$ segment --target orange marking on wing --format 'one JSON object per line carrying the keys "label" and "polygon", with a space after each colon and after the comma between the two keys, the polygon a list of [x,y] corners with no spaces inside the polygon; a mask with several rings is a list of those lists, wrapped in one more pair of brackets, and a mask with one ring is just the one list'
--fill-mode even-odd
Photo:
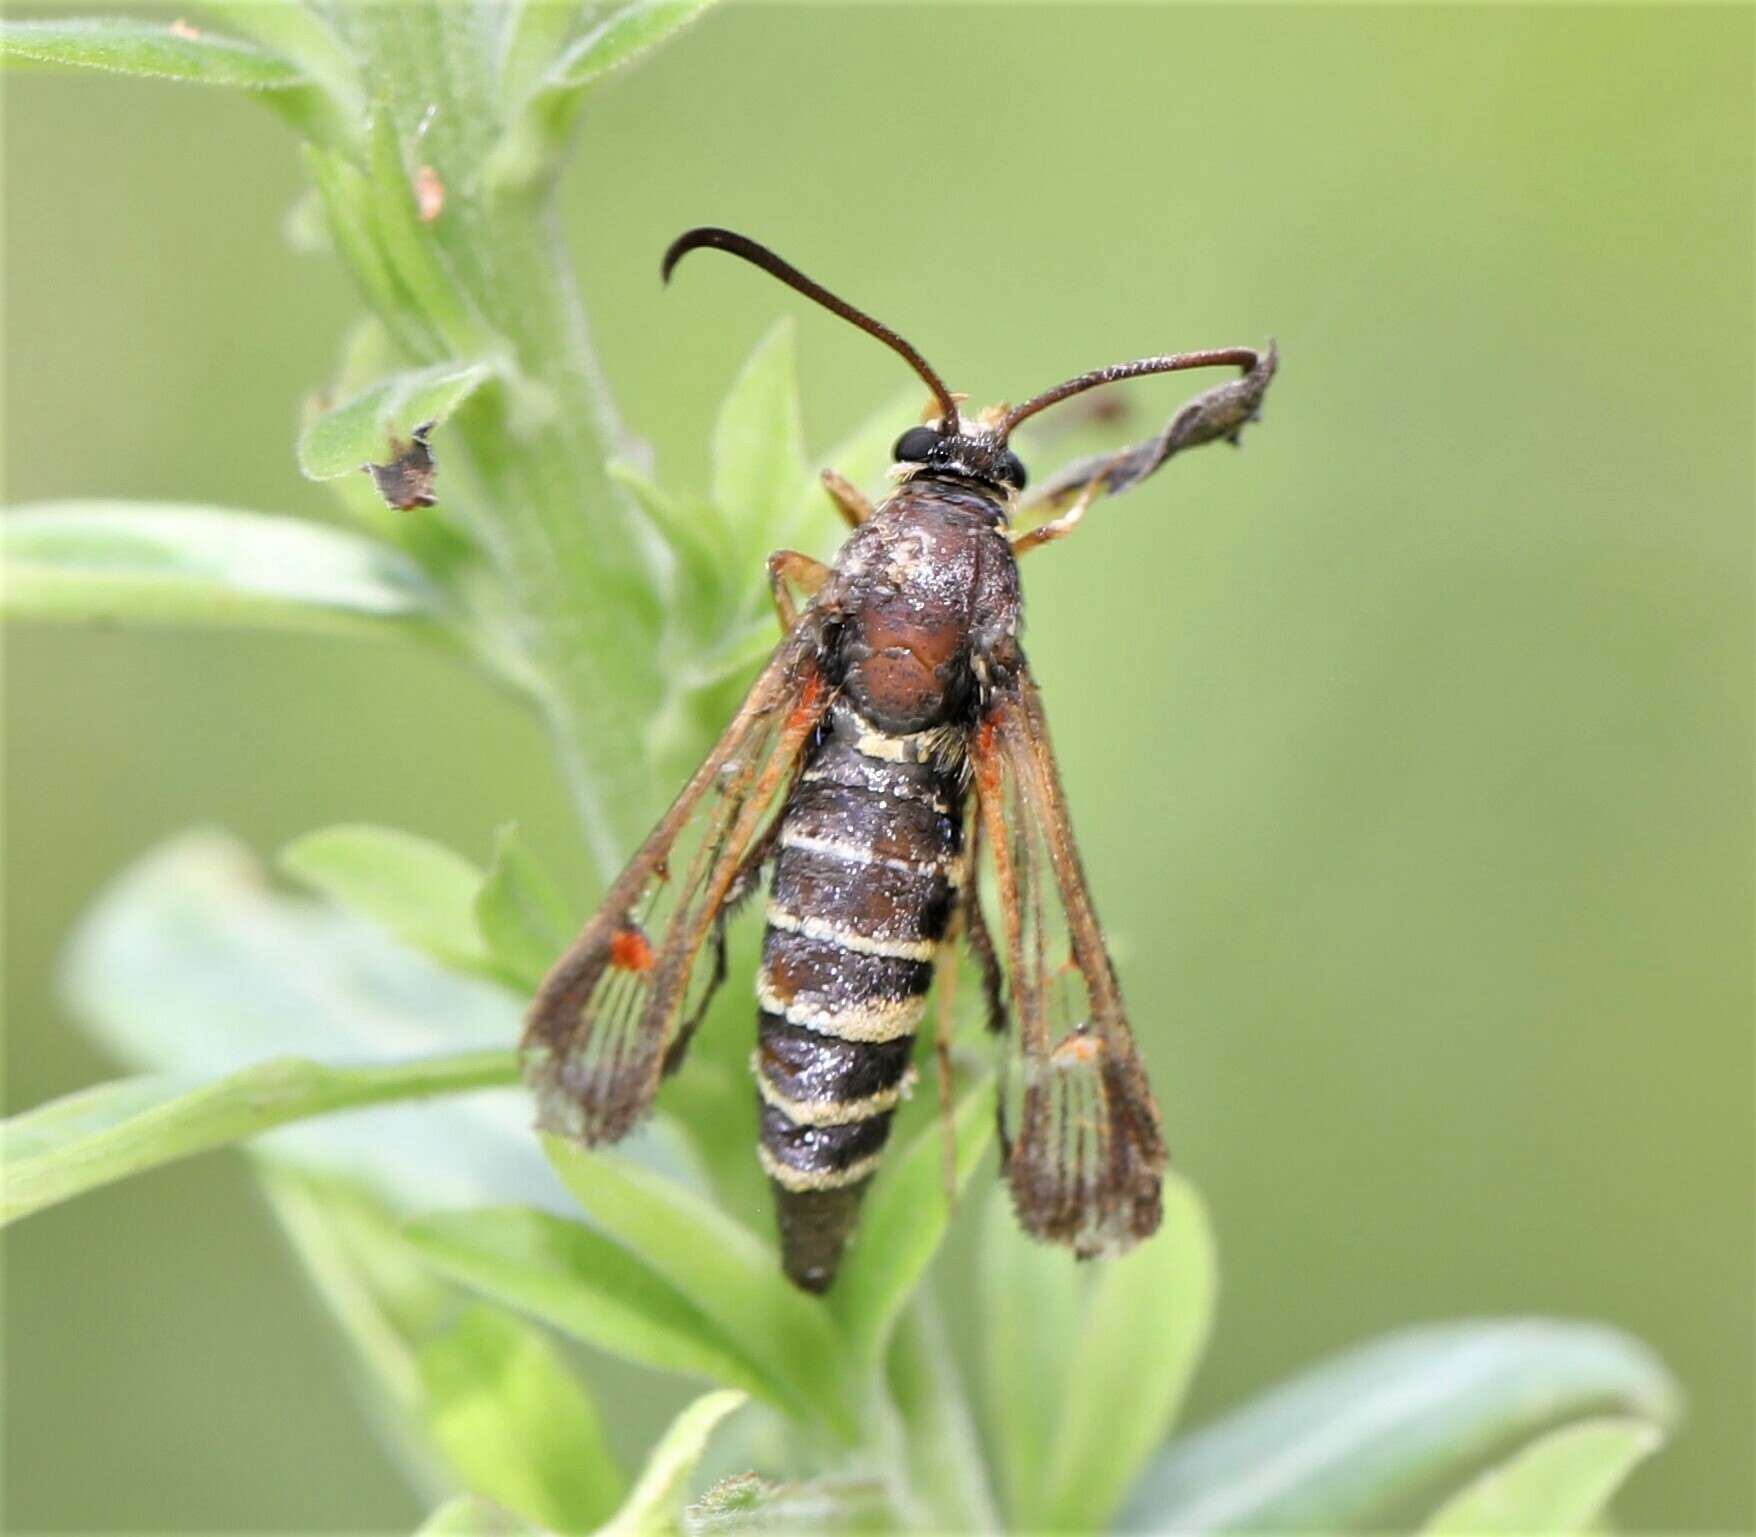
{"label": "orange marking on wing", "polygon": [[651,969],[655,961],[655,953],[646,936],[636,929],[619,929],[612,936],[610,946],[610,964],[618,970],[638,972],[645,972]]}
{"label": "orange marking on wing", "polygon": [[1103,1047],[1100,1039],[1090,1035],[1073,1034],[1067,1037],[1055,1047],[1052,1058],[1058,1065],[1087,1065],[1096,1060],[1102,1053]]}
{"label": "orange marking on wing", "polygon": [[825,685],[821,673],[814,673],[807,682],[798,702],[789,716],[785,730],[789,732],[801,731],[821,714],[821,703]]}

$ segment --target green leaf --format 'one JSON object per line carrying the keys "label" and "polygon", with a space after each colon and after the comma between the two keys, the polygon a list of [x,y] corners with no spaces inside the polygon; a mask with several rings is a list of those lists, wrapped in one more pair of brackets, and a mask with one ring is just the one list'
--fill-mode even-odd
{"label": "green leaf", "polygon": [[607,75],[630,64],[667,40],[705,11],[714,0],[633,0],[616,8],[571,45],[556,60],[545,78],[548,87],[571,92],[594,85]]}
{"label": "green leaf", "polygon": [[809,1410],[824,1416],[838,1433],[853,1440],[858,1430],[850,1399],[854,1387],[838,1334],[822,1302],[793,1288],[783,1277],[775,1251],[717,1206],[675,1182],[614,1156],[588,1152],[557,1137],[544,1137],[544,1146],[558,1174],[597,1226],[650,1264],[787,1389],[791,1411]]}
{"label": "green leaf", "polygon": [[517,1309],[585,1343],[641,1364],[745,1388],[772,1401],[785,1399],[764,1370],[698,1308],[641,1259],[575,1221],[521,1208],[493,1208],[425,1217],[410,1226],[407,1241],[435,1271],[481,1294]]}
{"label": "green leaf", "polygon": [[277,862],[286,873],[339,905],[371,921],[399,939],[449,965],[475,970],[487,969],[490,961],[475,919],[475,900],[484,878],[473,864],[442,845],[409,833],[369,824],[343,824],[304,835],[282,848]]}
{"label": "green leaf", "polygon": [[1605,1326],[1536,1319],[1464,1322],[1409,1330],[1343,1353],[1176,1443],[1150,1466],[1128,1502],[1118,1529],[1141,1532],[1360,1530],[1386,1524],[1543,1431],[1581,1418],[1617,1413],[1668,1426],[1678,1411],[1677,1389],[1664,1368],[1641,1343]]}
{"label": "green leaf", "polygon": [[633,1491],[612,1521],[600,1529],[601,1537],[670,1537],[683,1531],[682,1518],[687,1485],[702,1457],[711,1434],[720,1422],[747,1401],[744,1394],[733,1391],[720,1391],[704,1395],[683,1411],[673,1422],[654,1449]]}
{"label": "green leaf", "polygon": [[92,69],[112,73],[257,90],[282,90],[309,84],[306,75],[288,60],[243,42],[191,26],[185,21],[156,22],[139,19],[8,20],[0,25],[0,59],[10,68]]}
{"label": "green leaf", "polygon": [[420,425],[444,423],[495,371],[486,363],[447,362],[391,376],[316,417],[305,429],[298,444],[299,465],[305,477],[320,481],[360,472],[366,465],[389,463],[397,453],[394,440],[407,442]]}
{"label": "green leaf", "polygon": [[1163,1220],[1157,1234],[1121,1258],[1100,1262],[1072,1348],[1075,1367],[1056,1395],[1060,1407],[1038,1513],[1052,1529],[1095,1530],[1106,1528],[1136,1476],[1170,1431],[1211,1330],[1217,1281],[1214,1240],[1202,1203],[1187,1181],[1173,1175],[1165,1180]]}
{"label": "green leaf", "polygon": [[[135,1069],[205,1080],[285,1055],[354,1063],[399,1062],[415,1056],[505,1049],[519,1033],[519,1000],[505,989],[450,972],[337,908],[272,891],[249,851],[219,834],[187,834],[149,855],[117,879],[83,920],[68,951],[62,974],[70,1005],[103,1048]],[[575,1211],[531,1135],[528,1095],[507,1087],[407,1106],[389,1105],[282,1126],[256,1144],[267,1155],[308,1168],[342,1170],[404,1209],[513,1203]]]}
{"label": "green leaf", "polygon": [[995,1532],[1003,1530],[983,1456],[981,1443],[953,1351],[929,1294],[918,1295],[897,1326],[887,1362],[887,1381],[901,1426],[910,1490],[924,1505],[933,1525],[944,1531]]}
{"label": "green leaf", "polygon": [[336,102],[339,114],[347,121],[356,123],[364,117],[365,99],[355,61],[317,8],[297,0],[203,0],[203,9],[224,19],[227,25],[282,58],[293,62],[312,80],[321,85]]}
{"label": "green leaf", "polygon": [[572,938],[577,926],[564,894],[523,844],[514,826],[506,825],[497,832],[493,862],[474,899],[474,919],[494,963],[522,987],[533,992]]}
{"label": "green leaf", "polygon": [[1421,1530],[1436,1537],[1488,1537],[1488,1533],[1516,1537],[1529,1533],[1564,1534],[1585,1531],[1603,1513],[1613,1495],[1637,1465],[1656,1450],[1664,1439],[1662,1432],[1648,1421],[1629,1418],[1602,1418],[1571,1425],[1545,1435],[1496,1468],[1489,1470],[1443,1505]]}
{"label": "green leaf", "polygon": [[734,541],[734,557],[750,566],[749,607],[761,600],[760,562],[790,534],[790,522],[806,470],[792,322],[785,318],[776,324],[751,354],[721,406],[712,437],[711,496]]}
{"label": "green leaf", "polygon": [[[947,1202],[944,1127],[936,1117],[898,1154],[889,1159],[868,1197],[828,1302],[849,1336],[855,1358],[870,1365],[880,1357],[895,1319],[922,1278],[947,1230],[952,1215]],[[994,1083],[990,1077],[969,1090],[953,1117],[956,1189],[961,1191],[990,1145],[995,1130]]]}
{"label": "green leaf", "polygon": [[241,626],[332,634],[441,636],[442,597],[416,564],[399,552],[355,534],[299,520],[215,507],[170,504],[71,501],[27,506],[0,518],[0,610],[6,617],[39,620]]}
{"label": "green leaf", "polygon": [[466,1487],[556,1533],[587,1532],[613,1514],[626,1492],[626,1482],[606,1443],[602,1424],[593,1401],[539,1333],[492,1307],[468,1307],[446,1332],[421,1344],[418,1355],[428,1425],[435,1440]]}
{"label": "green leaf", "polygon": [[1053,1452],[1058,1412],[1070,1382],[1086,1291],[1084,1267],[1071,1262],[1065,1249],[1031,1240],[1019,1227],[1007,1187],[999,1183],[988,1200],[981,1255],[984,1403],[1006,1510],[1015,1524],[1026,1524],[1041,1507],[1043,1487]]}
{"label": "green leaf", "polygon": [[98,1085],[0,1122],[0,1165],[4,1171],[0,1226],[89,1190],[194,1154],[241,1140],[287,1122],[353,1107],[516,1082],[517,1068],[511,1051],[490,1051],[365,1067],[337,1067],[291,1058],[268,1061],[207,1083],[175,1079],[129,1079]]}

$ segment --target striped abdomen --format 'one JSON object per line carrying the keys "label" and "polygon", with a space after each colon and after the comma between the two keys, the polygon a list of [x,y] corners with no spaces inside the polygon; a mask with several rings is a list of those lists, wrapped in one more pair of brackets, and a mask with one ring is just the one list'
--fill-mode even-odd
{"label": "striped abdomen", "polygon": [[762,1106],[760,1155],[776,1192],[784,1266],[795,1283],[816,1291],[829,1286],[889,1132],[893,1110],[909,1085],[912,1044],[958,887],[964,799],[961,734],[955,730],[904,736],[882,734],[844,703],[838,704],[783,812],[758,984],[759,1042],[755,1065]]}

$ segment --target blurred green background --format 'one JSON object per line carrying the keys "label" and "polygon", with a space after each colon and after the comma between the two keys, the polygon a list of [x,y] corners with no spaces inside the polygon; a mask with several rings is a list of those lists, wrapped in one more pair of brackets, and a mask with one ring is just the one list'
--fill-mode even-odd
{"label": "blurred green background", "polygon": [[[1634,1528],[1739,1531],[1754,1525],[1751,966],[1752,14],[1748,9],[743,7],[715,14],[592,108],[562,197],[602,352],[625,409],[675,484],[699,481],[713,404],[756,337],[796,300],[733,264],[705,262],[664,295],[655,262],[669,236],[699,221],[746,227],[899,327],[977,401],[1025,394],[1079,369],[1153,350],[1279,339],[1284,370],[1245,454],[1197,454],[1027,565],[1031,651],[1053,715],[1076,819],[1180,1160],[1213,1205],[1225,1267],[1219,1330],[1192,1411],[1200,1419],[1324,1351],[1413,1319],[1521,1310],[1607,1318],[1652,1341],[1684,1381],[1691,1409],[1678,1441],[1634,1481],[1620,1509]],[[355,302],[334,265],[288,249],[280,227],[302,184],[290,135],[246,102],[197,90],[39,76],[6,82],[6,498],[95,493],[330,513],[290,453],[301,394],[325,382]],[[56,947],[109,874],[180,827],[222,823],[262,849],[342,818],[399,823],[484,857],[493,827],[515,817],[587,895],[577,843],[539,731],[470,677],[392,649],[252,636],[13,631],[5,666],[9,1108],[106,1076],[55,1000]],[[6,1250],[6,1525],[11,1529],[407,1528],[417,1514],[348,1389],[344,1360],[233,1156],[178,1167],[28,1221]],[[809,431],[824,444],[905,382],[894,358],[825,318],[800,314]],[[1182,397],[1169,381],[1135,391],[1136,431]]]}

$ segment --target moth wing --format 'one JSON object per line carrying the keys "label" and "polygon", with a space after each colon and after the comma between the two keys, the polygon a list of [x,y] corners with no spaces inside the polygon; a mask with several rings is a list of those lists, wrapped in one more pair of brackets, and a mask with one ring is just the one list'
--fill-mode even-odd
{"label": "moth wing", "polygon": [[614,1142],[630,1131],[650,1106],[664,1072],[675,1065],[724,970],[718,939],[713,966],[699,964],[710,936],[761,865],[763,821],[790,783],[798,760],[829,701],[817,660],[817,624],[808,614],[774,653],[727,729],[609,891],[597,911],[545,979],[528,1013],[521,1049],[524,1077],[536,1096],[539,1127],[591,1144]]}
{"label": "moth wing", "polygon": [[1069,1245],[1082,1257],[1123,1251],[1155,1231],[1161,1218],[1162,1175],[1168,1161],[1154,1098],[1125,1013],[1116,976],[1089,896],[1036,686],[1022,667],[1012,682],[998,688],[974,738],[973,764],[980,819],[1002,909],[1003,957],[1012,1003],[1014,1042],[1003,1091],[1003,1153],[1015,1208],[1022,1226],[1036,1237]]}

